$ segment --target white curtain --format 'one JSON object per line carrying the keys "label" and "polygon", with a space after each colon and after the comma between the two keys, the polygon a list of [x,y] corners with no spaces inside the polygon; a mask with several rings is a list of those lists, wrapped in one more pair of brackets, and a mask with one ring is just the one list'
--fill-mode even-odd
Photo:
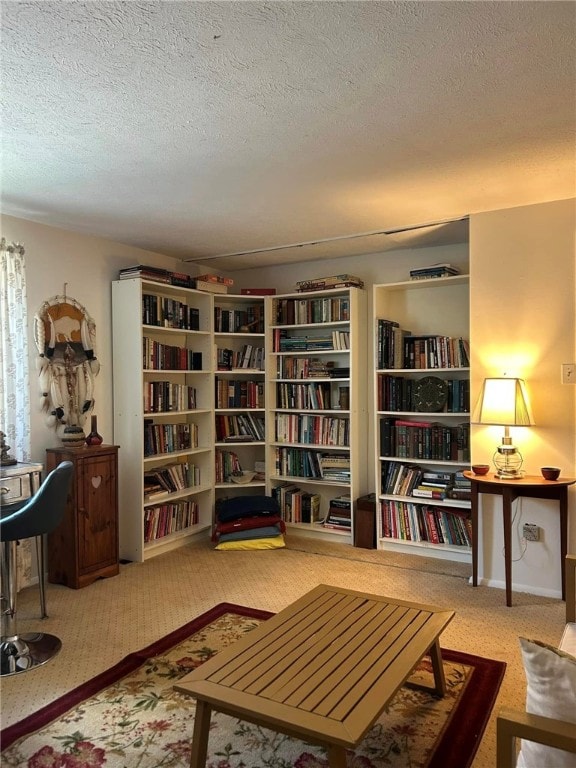
{"label": "white curtain", "polygon": [[[6,436],[5,441],[10,447],[10,455],[20,461],[30,461],[31,444],[30,437],[30,405],[29,384],[27,302],[24,255],[24,248],[16,243],[7,244],[3,237],[0,242],[0,429]],[[31,539],[26,539],[19,548],[18,569],[18,583],[20,587],[31,583]]]}

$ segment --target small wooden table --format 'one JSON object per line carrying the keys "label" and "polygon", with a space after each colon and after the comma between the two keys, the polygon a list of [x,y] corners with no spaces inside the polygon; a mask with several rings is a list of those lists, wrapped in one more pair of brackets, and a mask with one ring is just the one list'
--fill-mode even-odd
{"label": "small wooden table", "polygon": [[407,602],[326,585],[319,585],[178,682],[174,689],[197,698],[190,767],[200,768],[206,764],[211,712],[213,708],[224,713],[327,748],[329,766],[333,768],[346,768],[345,750],[357,745],[425,654],[431,657],[434,673],[434,690],[441,697],[445,692],[445,681],[438,637],[454,616],[454,611]]}
{"label": "small wooden table", "polygon": [[478,579],[478,527],[479,493],[502,495],[506,597],[506,606],[512,606],[512,547],[511,543],[512,511],[512,502],[520,496],[558,500],[560,519],[560,551],[562,600],[565,600],[565,563],[567,551],[568,505],[568,487],[576,482],[576,478],[560,478],[554,481],[546,480],[542,477],[529,475],[516,479],[503,479],[494,474],[480,476],[465,470],[464,475],[471,480],[472,565],[472,584],[477,587]]}

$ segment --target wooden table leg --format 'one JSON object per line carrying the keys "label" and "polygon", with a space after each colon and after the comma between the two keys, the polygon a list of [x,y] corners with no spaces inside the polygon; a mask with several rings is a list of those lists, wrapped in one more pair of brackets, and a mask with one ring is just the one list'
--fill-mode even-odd
{"label": "wooden table leg", "polygon": [[512,493],[510,488],[503,487],[503,500],[502,504],[503,518],[504,540],[505,579],[506,595],[506,604],[509,608],[512,604],[512,533],[511,529],[512,515]]}
{"label": "wooden table leg", "polygon": [[211,706],[206,702],[197,699],[192,742],[190,768],[205,768],[206,763],[211,713]]}
{"label": "wooden table leg", "polygon": [[478,526],[478,509],[479,499],[478,484],[472,480],[471,485],[471,504],[472,548],[472,584],[475,588],[478,583],[478,539],[479,535]]}
{"label": "wooden table leg", "polygon": [[566,601],[566,566],[567,544],[568,512],[568,488],[565,486],[559,490],[560,536],[561,562],[561,583],[562,599]]}
{"label": "wooden table leg", "polygon": [[327,751],[328,765],[332,768],[347,768],[346,751],[344,748],[336,745],[327,745]]}
{"label": "wooden table leg", "polygon": [[434,644],[430,647],[429,652],[433,669],[436,694],[441,697],[444,697],[446,692],[446,687],[445,678],[440,645],[437,639]]}

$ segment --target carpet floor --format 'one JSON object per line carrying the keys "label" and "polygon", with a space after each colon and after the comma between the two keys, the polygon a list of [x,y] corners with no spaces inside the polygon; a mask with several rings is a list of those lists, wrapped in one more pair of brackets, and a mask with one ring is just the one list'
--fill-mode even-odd
{"label": "carpet floor", "polygon": [[[174,683],[267,618],[268,613],[226,603],[221,604],[143,650],[130,654],[123,661],[1,733],[3,765],[10,768],[67,765],[114,768],[183,768],[189,764],[195,700],[174,691]],[[429,659],[425,657],[356,749],[348,754],[348,765],[366,768],[402,767],[423,768],[468,768],[472,762],[504,675],[505,663],[443,649],[443,661],[447,687],[446,696],[440,699],[424,687],[433,685],[433,670]],[[207,764],[209,768],[241,768],[245,766],[273,768],[324,768],[328,765],[324,749],[216,712],[212,715]]]}
{"label": "carpet floor", "polygon": [[472,768],[492,768],[495,764],[495,715],[501,707],[525,708],[526,682],[520,654],[519,635],[557,645],[565,623],[565,605],[562,601],[514,591],[512,608],[506,607],[503,589],[469,585],[470,566],[445,562],[429,564],[429,558],[353,548],[345,544],[311,541],[290,531],[285,549],[259,552],[218,552],[206,538],[141,563],[121,565],[120,574],[76,591],[60,585],[47,584],[48,619],[40,620],[37,586],[28,587],[18,594],[18,624],[21,632],[42,631],[60,636],[64,648],[53,661],[34,671],[2,679],[0,705],[2,728],[16,723],[118,663],[125,656],[158,640],[221,602],[250,606],[276,613],[321,582],[411,601],[443,606],[455,610],[455,617],[442,635],[443,647],[506,662],[506,673]]}

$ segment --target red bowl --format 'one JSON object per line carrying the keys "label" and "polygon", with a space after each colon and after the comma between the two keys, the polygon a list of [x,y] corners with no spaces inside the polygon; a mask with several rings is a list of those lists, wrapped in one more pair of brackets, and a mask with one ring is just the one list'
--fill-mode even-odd
{"label": "red bowl", "polygon": [[542,467],[541,472],[542,476],[547,480],[554,481],[552,480],[557,480],[561,472],[560,468],[554,467]]}
{"label": "red bowl", "polygon": [[472,471],[473,471],[475,475],[484,475],[488,474],[490,467],[489,465],[485,464],[474,464],[476,465],[472,465]]}

